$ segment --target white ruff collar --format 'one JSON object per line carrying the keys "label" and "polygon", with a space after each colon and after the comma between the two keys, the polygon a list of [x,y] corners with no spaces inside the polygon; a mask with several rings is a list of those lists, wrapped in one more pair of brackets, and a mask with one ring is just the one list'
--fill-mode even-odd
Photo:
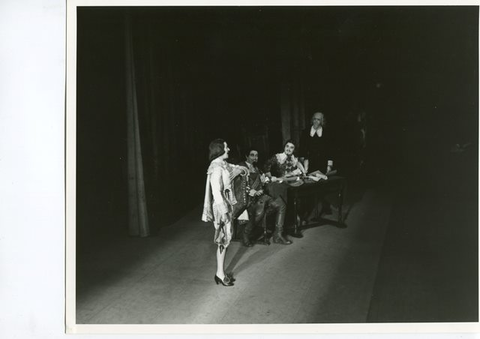
{"label": "white ruff collar", "polygon": [[[286,160],[287,159],[287,155],[284,153],[279,153],[275,155],[279,164],[283,164]],[[296,157],[293,155],[292,154],[292,159],[295,164],[297,161]]]}
{"label": "white ruff collar", "polygon": [[316,130],[315,130],[312,125],[310,132],[310,136],[312,137],[316,134],[319,136],[317,137],[322,137],[323,131],[323,127],[321,126]]}

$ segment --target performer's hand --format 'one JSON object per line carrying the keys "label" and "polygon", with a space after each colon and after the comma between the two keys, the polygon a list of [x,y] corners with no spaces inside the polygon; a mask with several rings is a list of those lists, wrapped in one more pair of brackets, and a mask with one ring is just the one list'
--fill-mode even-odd
{"label": "performer's hand", "polygon": [[332,171],[332,166],[327,166],[327,171],[326,172],[328,173]]}
{"label": "performer's hand", "polygon": [[233,168],[232,175],[232,179],[240,174],[244,174],[243,175],[250,173],[249,172],[248,168],[241,166],[237,166]]}
{"label": "performer's hand", "polygon": [[304,173],[298,168],[294,170],[291,174],[294,176],[300,175]]}
{"label": "performer's hand", "polygon": [[305,174],[307,174],[309,169],[309,160],[307,159],[305,159],[303,163],[303,167],[305,172]]}
{"label": "performer's hand", "polygon": [[258,190],[260,191],[256,191],[256,195],[259,196],[263,194],[263,190]]}
{"label": "performer's hand", "polygon": [[251,189],[249,193],[249,194],[252,198],[253,196],[257,195],[258,191],[254,190],[256,189]]}
{"label": "performer's hand", "polygon": [[227,214],[222,214],[220,218],[220,224],[223,225],[224,225],[231,221],[229,215]]}
{"label": "performer's hand", "polygon": [[266,178],[265,174],[261,174],[260,179],[262,184],[266,182],[267,180],[267,176]]}

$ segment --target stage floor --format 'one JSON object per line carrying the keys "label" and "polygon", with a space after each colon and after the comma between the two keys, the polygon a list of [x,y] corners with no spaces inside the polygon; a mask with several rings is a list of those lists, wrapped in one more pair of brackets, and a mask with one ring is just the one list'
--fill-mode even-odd
{"label": "stage floor", "polygon": [[[273,244],[269,246],[257,245],[251,248],[244,247],[238,242],[232,242],[227,254],[227,270],[235,273],[236,281],[233,287],[216,286],[214,282],[215,266],[215,246],[213,242],[213,226],[200,221],[201,209],[197,208],[173,225],[164,229],[156,237],[108,239],[105,244],[82,254],[78,265],[77,306],[77,324],[238,324],[366,322],[386,230],[390,214],[392,197],[388,191],[378,189],[362,191],[358,190],[348,193],[344,211],[347,215],[346,228],[338,228],[328,222],[303,230],[304,238],[292,238],[293,244],[289,246]],[[335,219],[334,215],[326,217]]]}
{"label": "stage floor", "polygon": [[471,187],[470,176],[439,185],[443,177],[418,177],[414,180],[406,176],[403,181],[391,180],[384,184],[367,185],[363,182],[349,183],[344,208],[346,228],[338,228],[328,222],[303,230],[304,238],[292,238],[293,245],[256,245],[249,249],[236,242],[232,243],[227,254],[227,271],[232,271],[237,279],[233,287],[216,286],[214,282],[216,248],[213,242],[213,225],[200,222],[201,206],[197,207],[173,225],[163,228],[156,236],[145,238],[131,238],[114,235],[93,239],[90,244],[79,249],[77,271],[77,324],[261,324],[423,322],[461,322],[478,320],[478,284],[477,217],[478,205],[475,187]]}

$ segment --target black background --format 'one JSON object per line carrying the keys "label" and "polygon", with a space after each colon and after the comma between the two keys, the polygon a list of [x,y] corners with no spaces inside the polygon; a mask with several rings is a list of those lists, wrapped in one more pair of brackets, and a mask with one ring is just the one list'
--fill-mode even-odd
{"label": "black background", "polygon": [[[152,141],[147,120],[141,121],[150,224],[153,229],[166,225],[202,202],[207,158],[208,143],[218,137],[224,138],[232,148],[232,157],[238,158],[242,147],[242,129],[268,128],[270,132],[270,148],[264,157],[281,150],[280,82],[293,73],[302,80],[306,121],[317,110],[327,113],[330,129],[335,132],[340,160],[348,149],[348,123],[352,113],[363,109],[368,114],[369,171],[380,177],[401,182],[426,177],[442,182],[445,174],[441,169],[454,160],[448,150],[457,143],[472,142],[476,150],[478,134],[478,7],[446,6],[442,7],[247,7],[79,8],[77,46],[77,229],[80,235],[104,232],[127,233],[126,125],[125,16],[131,17],[138,82],[139,111],[158,115],[170,129]],[[448,174],[453,177],[466,176],[471,187],[477,187],[477,151],[471,157]],[[152,163],[153,145],[159,149],[159,161],[168,164],[162,173],[154,172]],[[339,162],[339,170],[347,173],[348,162]],[[157,98],[157,107],[149,108],[152,98]],[[145,46],[153,46],[153,54],[147,54]],[[152,76],[158,80],[157,87],[151,87]],[[153,68],[145,67],[151,56]]]}

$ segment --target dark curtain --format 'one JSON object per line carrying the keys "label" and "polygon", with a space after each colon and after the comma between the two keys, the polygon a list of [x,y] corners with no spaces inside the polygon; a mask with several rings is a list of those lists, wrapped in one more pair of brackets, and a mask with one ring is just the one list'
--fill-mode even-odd
{"label": "dark curtain", "polygon": [[[126,230],[131,204],[147,213],[150,232],[177,219],[202,202],[207,165],[208,142],[216,138],[225,138],[231,147],[231,161],[243,160],[243,151],[252,145],[260,150],[260,161],[281,150],[284,141],[291,138],[297,141],[300,131],[307,126],[312,113],[320,109],[327,114],[328,126],[348,160],[351,156],[350,128],[359,109],[366,111],[368,123],[368,155],[376,174],[381,165],[387,170],[404,164],[421,150],[431,159],[430,145],[436,145],[437,152],[455,143],[466,144],[478,135],[478,103],[472,93],[478,94],[477,11],[467,8],[408,9],[336,7],[298,8],[269,7],[254,8],[240,7],[143,7],[116,8],[82,7],[78,9],[77,164],[78,225],[81,232],[110,234],[117,229]],[[126,34],[131,34],[131,59],[126,63]],[[138,126],[127,139],[127,116],[132,116],[131,125]],[[128,144],[136,140],[128,158],[136,161],[127,161]],[[347,161],[335,161],[337,168],[347,167]],[[130,202],[130,193],[137,191],[136,202]],[[125,13],[130,14],[131,24],[127,29]],[[127,89],[127,64],[129,76],[131,88]],[[443,20],[432,20],[433,13]],[[143,175],[144,197],[141,192]],[[135,189],[129,189],[129,180]]]}
{"label": "dark curtain", "polygon": [[132,24],[126,26],[133,38],[133,59],[138,81],[135,82],[138,99],[138,108],[147,200],[149,207],[148,214],[151,222],[158,226],[170,223],[188,210],[197,205],[201,197],[201,188],[204,184],[208,143],[205,133],[205,119],[196,109],[199,105],[198,96],[193,95],[192,86],[199,82],[191,69],[195,56],[185,53],[184,47],[191,42],[183,40],[179,43],[182,36],[181,32],[172,30],[167,24],[157,21],[145,14],[139,15],[134,11],[128,14]]}
{"label": "dark curtain", "polygon": [[305,91],[303,80],[297,69],[298,65],[293,66],[294,71],[287,75],[281,84],[281,111],[282,133],[283,141],[293,140],[297,146],[299,145],[300,135],[305,126]]}
{"label": "dark curtain", "polygon": [[294,35],[292,32],[283,32],[282,38],[278,40],[280,45],[284,41],[284,46],[281,45],[277,47],[277,53],[279,57],[279,65],[278,69],[280,81],[280,107],[282,134],[283,142],[292,139],[298,148],[301,133],[307,124],[306,119],[306,115],[312,114],[306,111],[307,88],[306,81],[308,78],[308,67],[309,63],[308,56],[308,51],[302,31],[298,30]]}
{"label": "dark curtain", "polygon": [[150,232],[149,227],[147,205],[145,193],[144,171],[142,151],[142,143],[140,137],[139,117],[137,95],[137,79],[135,71],[131,24],[131,19],[128,13],[125,17],[126,75],[126,90],[127,112],[127,163],[128,169],[127,173],[128,185],[128,206],[129,214],[128,223],[129,235],[134,236],[148,236]]}
{"label": "dark curtain", "polygon": [[[176,12],[175,16],[170,15],[174,8],[161,11],[127,11],[132,24],[126,25],[128,33],[132,36],[133,66],[136,76],[135,86],[143,163],[146,198],[150,223],[157,225],[168,224],[202,201],[207,161],[208,142],[219,137],[227,141],[231,150],[230,161],[235,163],[244,159],[243,152],[250,147],[256,147],[261,153],[261,162],[280,150],[286,140],[292,138],[298,143],[300,133],[305,126],[305,50],[303,42],[298,39],[299,33],[286,30],[278,37],[276,31],[268,27],[249,27],[244,15],[230,14],[238,27],[225,26],[228,20],[221,15],[203,18],[198,11]],[[196,20],[190,20],[193,12]]]}

